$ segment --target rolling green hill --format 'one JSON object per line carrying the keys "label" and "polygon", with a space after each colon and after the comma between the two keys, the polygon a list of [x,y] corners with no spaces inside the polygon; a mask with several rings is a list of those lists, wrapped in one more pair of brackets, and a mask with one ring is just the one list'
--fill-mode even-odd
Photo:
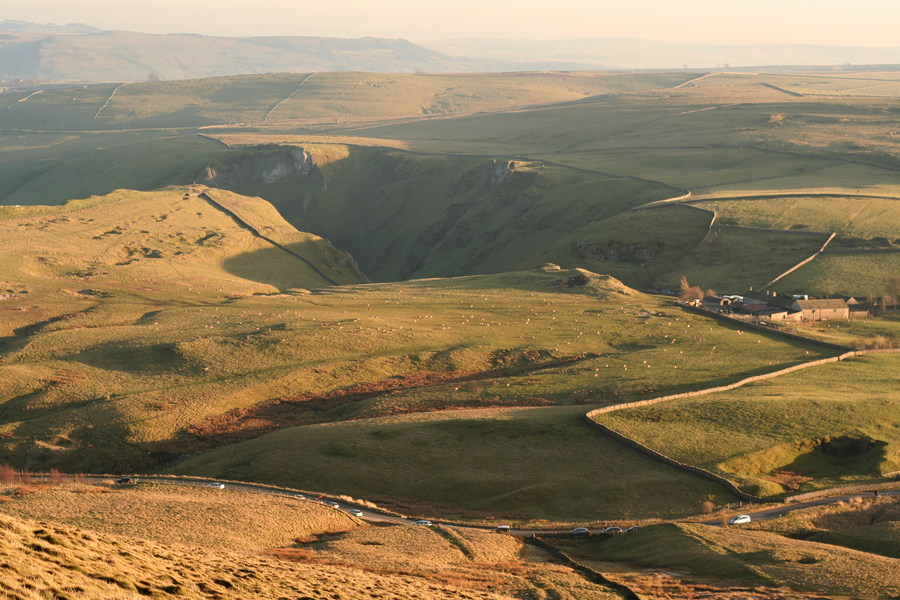
{"label": "rolling green hill", "polygon": [[651,406],[617,411],[599,416],[600,422],[680,461],[714,471],[733,480],[754,493],[771,494],[793,489],[803,490],[834,486],[842,483],[877,480],[900,469],[898,449],[897,410],[890,393],[898,364],[898,356],[861,357],[751,384],[741,389],[690,399],[680,399]]}
{"label": "rolling green hill", "polygon": [[[490,276],[421,280],[398,284],[328,286],[329,281],[354,282],[353,262],[318,238],[292,230],[267,203],[220,190],[173,188],[153,194],[123,191],[53,207],[5,207],[0,222],[11,242],[0,262],[3,295],[2,398],[3,459],[23,467],[110,470],[156,469],[181,455],[253,439],[287,427],[405,413],[464,408],[602,404],[729,381],[745,375],[803,361],[820,350],[765,335],[747,336],[628,288],[611,277],[556,267]],[[709,343],[746,355],[738,365],[726,353],[709,351]],[[582,424],[582,446],[595,436]],[[500,504],[511,511],[520,501]]]}
{"label": "rolling green hill", "polygon": [[[141,189],[197,182],[266,198],[297,228],[326,237],[355,256],[374,280],[496,272],[539,265],[547,261],[615,274],[633,286],[668,288],[684,274],[716,290],[763,284],[808,255],[801,237],[771,233],[755,236],[721,228],[709,249],[699,246],[700,217],[691,227],[679,210],[660,213],[640,231],[647,238],[635,245],[629,208],[690,192],[721,208],[721,224],[758,224],[776,229],[839,230],[835,250],[856,239],[898,239],[892,219],[879,217],[896,196],[895,97],[785,94],[785,75],[719,74],[688,83],[688,73],[599,74],[553,73],[457,75],[383,75],[367,73],[289,73],[46,90],[33,95],[8,95],[7,111],[0,111],[0,194],[5,204],[40,204],[127,187]],[[894,256],[822,259],[783,281],[797,293],[884,294],[887,268],[868,268]],[[841,83],[830,75],[811,74],[799,79],[829,89]],[[805,193],[802,201],[785,193]]]}

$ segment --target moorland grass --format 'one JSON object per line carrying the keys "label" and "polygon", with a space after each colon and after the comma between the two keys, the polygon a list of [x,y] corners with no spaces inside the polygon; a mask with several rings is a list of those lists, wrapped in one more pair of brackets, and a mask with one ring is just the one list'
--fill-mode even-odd
{"label": "moorland grass", "polygon": [[[603,232],[619,224],[603,220],[636,204],[682,194],[683,188],[709,193],[732,188],[772,190],[842,186],[853,191],[893,181],[897,165],[883,131],[891,126],[892,99],[818,97],[815,102],[760,85],[769,76],[719,75],[702,80],[702,86],[658,91],[655,87],[683,81],[686,74],[618,75],[531,74],[421,76],[319,73],[299,85],[305,73],[132,84],[121,87],[96,120],[69,134],[22,132],[43,114],[61,115],[72,102],[65,90],[48,91],[6,110],[10,128],[3,177],[6,203],[32,204],[126,187],[143,188],[193,181],[205,166],[223,164],[255,149],[230,149],[194,135],[197,127],[219,124],[221,133],[254,132],[283,137],[299,119],[315,134],[362,136],[371,145],[379,136],[433,156],[400,159],[384,150],[372,150],[366,161],[343,161],[308,179],[288,178],[267,186],[245,180],[233,189],[268,198],[296,225],[327,237],[356,256],[378,280],[502,271],[549,258],[544,250],[566,238],[590,244],[604,241]],[[706,256],[683,258],[711,288],[772,278],[760,244],[739,244],[727,250],[735,265],[761,264],[759,276],[748,273],[732,278],[721,269],[711,269]],[[485,187],[486,172],[472,174],[475,157],[509,159],[542,166],[534,185],[498,191]],[[177,130],[83,132],[83,127],[188,127]],[[855,294],[865,293],[872,279],[840,277]],[[86,107],[99,94],[98,85],[76,93]],[[648,279],[617,271],[633,285],[644,285]],[[44,129],[59,131],[68,125],[49,119]],[[671,228],[659,224],[651,235],[663,239]],[[667,259],[646,266],[660,272]],[[600,267],[588,261],[565,266]],[[264,127],[256,126],[277,105]]]}
{"label": "moorland grass", "polygon": [[890,558],[826,544],[791,539],[767,532],[721,528],[695,524],[666,524],[652,526],[603,542],[586,542],[569,545],[573,554],[584,559],[626,561],[646,566],[689,570],[693,575],[717,580],[742,580],[749,583],[773,586],[785,585],[801,591],[869,598],[889,597],[900,589],[900,566]]}
{"label": "moorland grass", "polygon": [[316,560],[339,564],[346,564],[379,572],[397,572],[463,586],[495,590],[521,597],[545,595],[566,600],[610,600],[622,597],[609,587],[589,581],[566,566],[554,564],[549,554],[523,543],[520,537],[472,529],[440,526],[394,525],[394,526],[362,528],[342,534],[329,536],[276,551],[287,555],[310,556]]}
{"label": "moorland grass", "polygon": [[892,394],[900,357],[872,355],[821,366],[732,390],[691,399],[680,399],[651,406],[607,413],[598,417],[601,422],[673,458],[721,473],[753,493],[772,494],[800,485],[800,490],[827,487],[847,482],[877,480],[900,467],[898,451],[897,407]]}
{"label": "moorland grass", "polygon": [[112,488],[90,485],[21,485],[5,484],[0,487],[1,511],[5,514],[27,519],[50,520],[57,524],[163,543],[197,547],[213,550],[239,551],[252,553],[291,543],[298,538],[351,529],[360,524],[346,513],[315,502],[276,495],[172,485],[142,483]]}
{"label": "moorland grass", "polygon": [[791,511],[779,518],[754,524],[752,528],[778,533],[789,537],[842,546],[895,558],[900,558],[900,501],[893,496],[872,497],[869,493],[846,502]]}
{"label": "moorland grass", "polygon": [[304,564],[245,553],[167,544],[90,531],[45,521],[39,522],[0,514],[0,556],[3,560],[0,592],[12,600],[31,600],[44,597],[96,600],[112,598],[134,600],[151,596],[197,599],[214,597],[229,600],[256,598],[274,599],[286,597],[369,599],[378,594],[401,600],[434,600],[447,598],[471,600],[500,600],[511,596],[407,575],[381,574],[343,566]]}

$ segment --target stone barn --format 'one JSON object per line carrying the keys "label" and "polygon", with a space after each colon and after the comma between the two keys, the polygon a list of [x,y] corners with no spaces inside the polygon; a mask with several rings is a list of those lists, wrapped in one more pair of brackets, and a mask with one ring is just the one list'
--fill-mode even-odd
{"label": "stone barn", "polygon": [[801,320],[806,321],[833,320],[849,319],[849,307],[844,299],[815,299],[813,300],[797,300],[791,305],[791,309],[801,313]]}

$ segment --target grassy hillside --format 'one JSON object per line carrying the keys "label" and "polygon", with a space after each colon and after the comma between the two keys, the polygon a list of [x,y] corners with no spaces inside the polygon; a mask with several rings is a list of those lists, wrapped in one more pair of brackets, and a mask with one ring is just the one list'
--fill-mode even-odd
{"label": "grassy hillside", "polygon": [[[352,147],[338,160],[325,160],[308,179],[294,183],[276,205],[289,221],[316,231],[360,259],[363,270],[377,281],[504,271],[521,266],[539,266],[555,254],[545,249],[558,244],[561,237],[592,240],[599,227],[595,223],[637,204],[665,197],[669,193],[664,186],[543,164],[476,157],[431,156]],[[574,259],[565,265],[593,267],[592,262]],[[303,146],[315,155],[321,150],[314,146]]]}
{"label": "grassy hillside", "polygon": [[871,198],[852,196],[836,196],[816,197],[792,196],[713,200],[695,203],[696,206],[715,210],[719,213],[722,224],[728,224],[785,230],[835,232],[842,237],[853,237],[867,239],[881,237],[893,240],[900,238],[900,198]]}
{"label": "grassy hillside", "polygon": [[22,96],[11,96],[8,110],[0,116],[0,127],[20,129],[54,129],[75,130],[162,127],[197,127],[218,124],[284,125],[338,123],[384,119],[443,116],[508,110],[527,106],[577,100],[602,94],[640,91],[675,85],[689,77],[683,74],[633,75],[629,74],[521,73],[440,75],[387,74],[354,72],[318,72],[310,74],[311,69],[301,73],[250,75],[169,81],[102,84],[60,89],[48,89],[26,99]]}
{"label": "grassy hillside", "polygon": [[526,544],[518,537],[471,529],[439,526],[429,527],[404,525],[400,526],[362,528],[332,536],[326,536],[280,550],[286,556],[295,556],[375,570],[397,572],[468,587],[485,588],[505,592],[517,597],[540,597],[544,595],[562,600],[612,600],[621,597],[620,593],[604,585],[590,581],[569,567],[554,563],[550,555],[539,549]]}
{"label": "grassy hillside", "polygon": [[[592,430],[582,421],[585,407],[449,411],[291,428],[192,458],[171,469],[176,473],[259,481],[318,489],[329,489],[352,495],[361,494],[413,514],[477,516],[489,514],[521,519],[549,518],[566,521],[594,521],[613,518],[664,518],[695,513],[707,497],[719,504],[732,500],[718,485],[675,471]],[[285,463],[296,466],[285,471]]]}
{"label": "grassy hillside", "polygon": [[[493,276],[334,288],[310,293],[297,287],[323,282],[307,278],[305,263],[257,238],[198,196],[175,189],[150,195],[125,192],[57,207],[5,209],[6,214],[33,214],[3,220],[12,239],[27,235],[35,240],[29,250],[5,257],[5,348],[1,362],[5,459],[30,469],[58,465],[80,470],[153,469],[179,455],[252,438],[280,428],[360,417],[464,407],[605,403],[694,388],[805,360],[815,348],[762,335],[746,336],[631,290],[610,277],[555,268]],[[351,277],[351,271],[330,248],[269,218],[267,204],[212,189],[209,193],[274,240],[307,256],[336,277]],[[709,344],[746,354],[740,365]]]}
{"label": "grassy hillside", "polygon": [[[585,265],[598,272],[608,273],[635,286],[664,289],[672,287],[665,277],[687,255],[697,246],[708,232],[711,215],[681,206],[674,205],[652,210],[628,211],[606,218],[591,219],[588,224],[561,237],[559,241],[541,254],[556,263]],[[538,257],[532,257],[525,263],[537,261]]]}
{"label": "grassy hillside", "polygon": [[646,566],[690,571],[693,576],[719,581],[736,580],[764,586],[784,586],[809,593],[866,598],[881,598],[895,594],[900,587],[900,568],[895,561],[886,557],[825,544],[787,539],[773,533],[689,524],[665,524],[645,528],[604,542],[585,542],[573,547],[579,557],[597,560],[623,560]]}
{"label": "grassy hillside", "polygon": [[221,144],[193,133],[174,130],[135,131],[75,134],[59,132],[0,131],[0,205],[36,205],[61,204],[71,199],[107,194],[117,189],[153,190],[171,185],[192,183],[207,165],[214,164],[229,150]]}
{"label": "grassy hillside", "polygon": [[676,459],[718,472],[750,490],[767,494],[797,488],[802,490],[854,481],[873,481],[899,469],[897,407],[886,391],[892,389],[900,359],[896,356],[877,356],[873,355],[816,367],[775,379],[752,384],[736,390],[600,415],[601,422]]}
{"label": "grassy hillside", "polygon": [[853,252],[827,251],[814,261],[792,273],[779,282],[780,289],[818,294],[827,295],[849,294],[870,297],[879,297],[889,294],[891,282],[900,272],[900,248],[889,251]]}
{"label": "grassy hillside", "polygon": [[[315,236],[299,232],[285,222],[268,203],[227,192],[207,190],[219,202],[218,206],[199,194],[204,188],[172,188],[163,191],[146,193],[122,190],[106,196],[74,201],[60,207],[5,207],[0,210],[0,227],[9,245],[0,261],[0,277],[51,303],[70,301],[76,306],[99,297],[131,298],[223,297],[233,293],[269,292],[295,287],[315,287],[329,283],[308,264],[254,234],[248,226],[308,259],[321,272],[347,283],[359,280],[350,267],[349,259]],[[242,217],[243,223],[236,222],[222,207]]]}
{"label": "grassy hillside", "polygon": [[[724,226],[715,226],[707,237],[687,254],[662,278],[670,289],[676,288],[681,276],[686,275],[689,281],[706,289],[728,290],[736,292],[760,288],[780,274],[817,252],[827,239],[827,235],[795,232],[746,230]],[[785,285],[781,279],[777,286],[778,291],[787,291]]]}
{"label": "grassy hillside", "polygon": [[[282,598],[289,593],[306,593],[305,598],[494,598],[518,598],[548,593],[564,600],[611,600],[622,597],[604,585],[593,583],[569,567],[553,563],[548,553],[523,543],[520,537],[484,531],[385,523],[371,526],[338,510],[312,501],[251,493],[169,485],[141,484],[124,486],[33,483],[0,485],[0,522],[5,533],[3,555],[8,561],[6,576],[0,580],[0,592],[12,598],[27,598],[26,591],[84,598],[106,597],[127,598],[166,594],[189,598],[231,598],[233,594],[263,598]],[[107,557],[102,568],[87,562],[106,551],[113,551],[116,558]],[[136,570],[140,560],[148,561],[140,578]],[[181,569],[194,556],[189,573]],[[38,574],[28,585],[23,579]],[[157,576],[169,568],[168,577]]]}
{"label": "grassy hillside", "polygon": [[861,496],[842,503],[793,511],[775,520],[757,523],[753,527],[798,539],[803,539],[841,546],[894,558],[900,558],[900,501],[894,497],[873,497],[867,494],[865,498]]}
{"label": "grassy hillside", "polygon": [[6,484],[0,487],[1,511],[7,515],[26,519],[51,520],[56,524],[88,529],[98,533],[119,535],[166,544],[175,544],[217,551],[257,553],[276,547],[293,543],[296,539],[356,528],[360,522],[346,513],[315,502],[280,496],[176,485],[144,484],[110,487],[70,483],[59,485],[28,484],[24,485]]}
{"label": "grassy hillside", "polygon": [[68,526],[22,519],[0,514],[0,536],[5,564],[0,590],[7,597],[18,600],[49,596],[93,600],[108,598],[135,599],[151,596],[173,596],[192,599],[219,598],[225,600],[251,597],[271,599],[287,597],[370,599],[375,592],[399,600],[442,599],[492,600],[511,597],[476,589],[465,589],[438,581],[393,574],[378,574],[359,569],[331,565],[301,564],[270,557],[230,551],[216,551],[93,532]]}
{"label": "grassy hillside", "polygon": [[[668,285],[686,273],[714,289],[769,281],[795,259],[790,238],[765,236],[765,244],[730,235],[709,252],[693,252],[679,211],[664,213],[645,234],[668,249],[650,262],[608,261],[583,251],[621,243],[633,221],[621,212],[645,202],[681,195],[685,189],[710,196],[736,190],[747,195],[801,191],[810,194],[788,210],[762,200],[730,206],[724,222],[769,222],[776,228],[840,226],[843,201],[816,198],[822,189],[855,203],[896,180],[895,98],[799,96],[784,92],[785,79],[835,85],[835,77],[721,74],[678,88],[690,74],[598,74],[383,75],[360,73],[315,73],[223,77],[183,82],[151,82],[44,91],[33,96],[11,95],[0,125],[8,132],[0,170],[0,192],[6,203],[29,204],[108,192],[118,186],[143,189],[204,179],[207,166],[227,175],[214,185],[270,199],[297,228],[324,236],[356,256],[376,280],[506,271],[547,261],[613,272],[634,286]],[[293,141],[313,155],[322,142],[349,145],[341,159],[261,173],[248,165],[266,163],[273,149],[243,147],[230,149],[195,134],[199,132],[265,145],[308,136],[319,141]],[[849,234],[892,239],[881,203],[848,216],[840,228]],[[851,278],[841,273],[857,267],[844,260],[823,264],[826,277],[843,280],[842,290],[861,295],[884,286],[876,271]],[[501,181],[503,164],[516,162],[512,176]],[[836,289],[824,279],[805,292]],[[492,179],[493,159],[502,166]],[[376,149],[379,138],[392,149]]]}

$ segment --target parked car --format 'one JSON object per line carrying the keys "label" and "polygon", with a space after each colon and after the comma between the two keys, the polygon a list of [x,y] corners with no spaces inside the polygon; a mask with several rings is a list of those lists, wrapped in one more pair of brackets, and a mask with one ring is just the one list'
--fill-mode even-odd
{"label": "parked car", "polygon": [[628,533],[632,532],[641,528],[641,526],[633,526],[628,528],[623,532]]}
{"label": "parked car", "polygon": [[213,483],[206,484],[206,486],[204,487],[220,489],[225,489],[225,484],[218,482],[211,482]]}
{"label": "parked car", "polygon": [[431,526],[434,524],[429,520],[418,520],[413,523],[413,524],[418,525]]}
{"label": "parked car", "polygon": [[604,528],[601,532],[602,534],[615,535],[620,534],[624,532],[622,528],[617,526],[612,526]]}
{"label": "parked car", "polygon": [[116,484],[127,484],[134,483],[137,481],[135,478],[127,477],[122,477],[117,479],[113,482]]}
{"label": "parked car", "polygon": [[507,525],[500,525],[495,528],[495,532],[502,533],[509,533],[511,529],[511,526]]}
{"label": "parked car", "polygon": [[590,533],[588,529],[584,527],[576,527],[569,532],[570,535],[577,537],[587,537]]}
{"label": "parked car", "polygon": [[306,499],[306,496],[302,494],[293,494],[293,497],[299,499]]}
{"label": "parked car", "polygon": [[340,508],[340,504],[336,502],[331,501],[326,504],[334,508]]}
{"label": "parked car", "polygon": [[744,514],[738,515],[731,518],[728,522],[729,525],[734,525],[741,524],[750,523],[752,519],[749,515]]}
{"label": "parked car", "polygon": [[363,516],[363,512],[359,509],[351,509],[347,512],[352,515],[357,517],[361,517]]}

